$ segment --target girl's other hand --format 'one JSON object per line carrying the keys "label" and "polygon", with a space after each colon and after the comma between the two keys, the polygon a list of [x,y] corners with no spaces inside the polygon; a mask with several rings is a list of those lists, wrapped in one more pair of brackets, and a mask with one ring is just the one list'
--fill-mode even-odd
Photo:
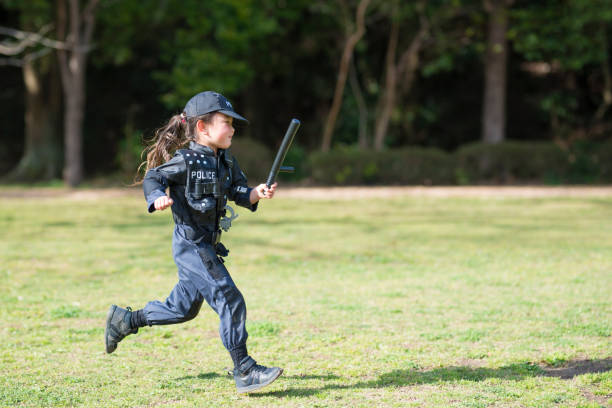
{"label": "girl's other hand", "polygon": [[165,195],[158,198],[154,201],[154,206],[156,210],[163,210],[167,208],[173,204],[173,200],[167,196]]}
{"label": "girl's other hand", "polygon": [[257,191],[258,198],[265,198],[269,199],[273,198],[277,187],[278,183],[275,182],[269,189],[266,184],[261,184],[256,187],[255,186],[255,191]]}

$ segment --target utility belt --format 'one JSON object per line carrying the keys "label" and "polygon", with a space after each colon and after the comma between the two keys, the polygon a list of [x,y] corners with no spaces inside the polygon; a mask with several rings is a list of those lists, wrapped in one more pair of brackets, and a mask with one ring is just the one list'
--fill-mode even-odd
{"label": "utility belt", "polygon": [[223,231],[219,230],[212,232],[205,230],[196,231],[191,229],[186,229],[185,234],[186,238],[195,242],[198,243],[202,242],[213,245],[213,246],[219,243],[221,238],[222,232]]}
{"label": "utility belt", "polygon": [[188,228],[185,232],[185,237],[190,240],[195,242],[197,244],[202,242],[209,244],[213,246],[217,255],[221,257],[225,257],[229,254],[229,250],[220,242],[222,231],[218,230],[214,232],[211,232],[206,230],[197,232]]}

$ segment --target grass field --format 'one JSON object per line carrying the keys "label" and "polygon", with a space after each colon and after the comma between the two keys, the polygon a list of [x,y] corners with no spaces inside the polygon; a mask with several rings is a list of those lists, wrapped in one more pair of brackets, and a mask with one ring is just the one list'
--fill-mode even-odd
{"label": "grass field", "polygon": [[171,254],[172,221],[169,211],[147,215],[141,194],[12,198],[0,201],[0,406],[183,407],[237,406],[322,407],[410,407],[593,407],[612,406],[612,198],[415,197],[365,198],[354,200],[279,198],[262,204],[255,215],[241,208],[233,229],[223,237],[231,252],[226,264],[246,299],[248,310],[249,350],[260,363],[285,367],[285,374],[271,386],[253,395],[238,395],[226,371],[232,364],[218,337],[218,317],[205,304],[197,318],[181,325],[146,328],[124,340],[114,354],[105,355],[103,339],[105,316],[110,303],[141,308],[148,300],[164,299],[176,282],[176,271]]}

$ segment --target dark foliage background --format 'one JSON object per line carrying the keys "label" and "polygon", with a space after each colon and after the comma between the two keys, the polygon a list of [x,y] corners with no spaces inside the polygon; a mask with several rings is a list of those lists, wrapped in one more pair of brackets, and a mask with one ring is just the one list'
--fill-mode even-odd
{"label": "dark foliage background", "polygon": [[[358,1],[247,1],[217,0],[209,2],[161,0],[148,2],[102,0],[97,8],[93,48],[88,52],[83,150],[85,176],[127,181],[133,176],[144,141],[194,94],[205,89],[215,89],[229,96],[237,110],[251,120],[250,126],[238,129],[235,150],[251,168],[246,170],[260,178],[291,117],[301,118],[302,126],[290,157],[300,170],[288,180],[336,184],[353,183],[426,183],[609,182],[605,163],[612,125],[607,107],[601,112],[606,92],[610,92],[608,59],[611,10],[609,1],[549,0],[541,2],[514,1],[509,8],[506,114],[506,141],[522,142],[520,150],[512,143],[496,147],[480,146],[485,45],[488,17],[482,1],[435,1],[411,3],[372,1],[366,15],[366,32],[354,49],[352,66],[367,110],[366,124],[369,147],[357,149],[361,113],[354,83],[347,81],[333,137],[331,153],[320,153],[322,130],[332,101],[344,41],[353,28]],[[425,15],[431,28],[421,49],[412,87],[399,93],[381,153],[372,151],[372,138],[384,91],[388,41],[392,19],[401,19],[398,54],[409,45]],[[25,150],[25,89],[21,68],[6,63],[0,67],[0,171],[6,175],[17,165]],[[0,25],[35,32],[46,24],[54,24],[57,1],[34,0],[27,3],[0,0]],[[547,161],[533,166],[528,157],[545,150]],[[53,52],[41,58],[49,66],[57,63]],[[383,170],[387,165],[405,176],[397,176]],[[351,175],[339,175],[346,166],[353,166]],[[499,167],[481,165],[488,160],[497,160]],[[400,13],[392,14],[392,5],[399,7]]]}

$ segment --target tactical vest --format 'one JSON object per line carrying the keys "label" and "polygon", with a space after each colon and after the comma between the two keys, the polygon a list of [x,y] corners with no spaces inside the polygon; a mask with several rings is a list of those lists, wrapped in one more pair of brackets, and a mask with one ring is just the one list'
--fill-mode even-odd
{"label": "tactical vest", "polygon": [[[224,215],[224,210],[227,200],[227,192],[232,184],[232,175],[233,161],[227,150],[223,155],[223,163],[217,164],[219,157],[215,157],[203,154],[193,150],[186,149],[182,149],[177,151],[182,155],[186,165],[187,175],[185,189],[185,195],[188,205],[197,212],[205,215],[208,223],[212,221],[217,222],[218,218]],[[203,217],[198,216],[198,217],[201,221]]]}

